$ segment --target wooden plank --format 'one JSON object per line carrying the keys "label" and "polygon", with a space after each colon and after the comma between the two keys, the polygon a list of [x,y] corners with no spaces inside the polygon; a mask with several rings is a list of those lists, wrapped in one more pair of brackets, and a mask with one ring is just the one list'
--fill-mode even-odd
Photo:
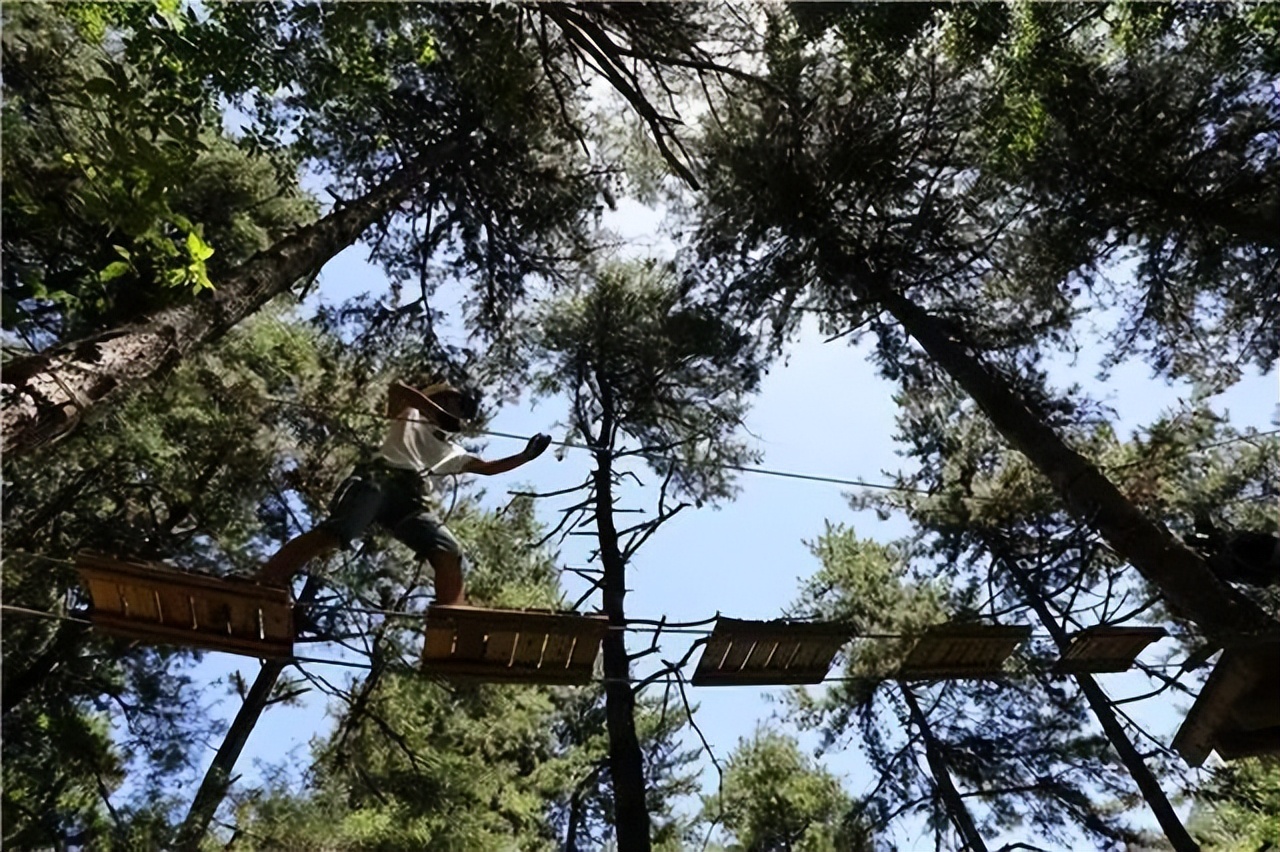
{"label": "wooden plank", "polygon": [[[292,604],[288,590],[269,588],[184,572],[168,566],[119,560],[102,555],[81,553],[76,560],[82,582],[89,588],[92,605],[90,620],[102,630],[131,638],[212,649],[264,658],[292,656]],[[273,630],[264,630],[269,622]]]}
{"label": "wooden plank", "polygon": [[547,636],[542,656],[541,666],[546,669],[564,669],[569,667],[576,639],[572,634],[562,633],[552,633]]}
{"label": "wooden plank", "polygon": [[1257,731],[1269,728],[1280,728],[1280,697],[1275,690],[1256,689],[1252,692],[1241,697],[1231,709],[1230,718],[1233,728],[1243,732]]}
{"label": "wooden plank", "polygon": [[997,625],[945,624],[930,628],[917,642],[899,668],[898,677],[932,679],[1000,676],[1004,662],[1017,646],[1030,635],[1030,627]]}
{"label": "wooden plank", "polygon": [[128,617],[154,621],[157,616],[157,609],[153,590],[145,586],[121,583],[119,586],[120,596],[123,600]]}
{"label": "wooden plank", "polygon": [[601,624],[606,623],[604,617],[568,612],[557,612],[542,610],[491,609],[464,605],[432,605],[428,610],[428,619],[449,617],[458,623],[479,624],[491,631],[504,630],[520,631],[525,630],[542,630],[546,632],[573,632],[598,630]]}
{"label": "wooden plank", "polygon": [[515,652],[515,646],[520,634],[516,631],[504,630],[489,633],[486,644],[483,659],[505,667],[510,665]]}
{"label": "wooden plank", "polygon": [[1235,730],[1219,732],[1214,741],[1215,749],[1223,760],[1234,760],[1249,757],[1257,757],[1280,754],[1280,727],[1272,727],[1253,731]]}
{"label": "wooden plank", "polygon": [[89,593],[92,606],[105,612],[117,612],[123,614],[124,610],[124,598],[119,594],[120,588],[119,584],[108,578],[96,577],[84,583]]}
{"label": "wooden plank", "polygon": [[726,636],[713,636],[708,640],[701,657],[696,671],[717,672],[721,670],[726,656],[732,644],[731,639]]}
{"label": "wooden plank", "polygon": [[769,670],[772,660],[776,653],[779,644],[777,639],[772,637],[764,637],[757,640],[748,657],[743,661],[742,671],[765,671]]}
{"label": "wooden plank", "polygon": [[1264,644],[1256,647],[1228,648],[1222,654],[1173,740],[1173,746],[1191,766],[1200,766],[1215,749],[1223,760],[1265,754],[1280,754],[1280,740],[1271,735],[1280,729],[1266,724],[1280,709],[1280,668],[1275,665],[1276,646]]}
{"label": "wooden plank", "polygon": [[295,635],[293,605],[262,601],[259,611],[261,619],[260,625],[264,641],[292,639]]}
{"label": "wooden plank", "polygon": [[1055,667],[1056,671],[1067,673],[1085,672],[1098,673],[1125,671],[1131,668],[1137,656],[1150,644],[1167,635],[1166,631],[1159,627],[1130,627],[1103,626],[1088,628],[1074,635],[1068,647]]}
{"label": "wooden plank", "polygon": [[490,663],[456,660],[432,661],[422,669],[425,673],[455,679],[483,682],[529,684],[574,685],[584,685],[591,682],[592,670],[588,668],[573,668],[565,669],[497,667]]}
{"label": "wooden plank", "polygon": [[451,657],[454,649],[455,631],[452,626],[440,626],[428,624],[424,644],[424,658],[435,660],[447,659]]}
{"label": "wooden plank", "polygon": [[445,659],[439,650],[444,640],[430,639],[435,643],[430,651],[424,649],[423,670],[452,677],[505,682],[584,683],[590,680],[601,637],[607,629],[607,621],[601,617],[543,611],[495,610],[466,606],[432,606],[427,613],[428,636],[447,627],[452,637],[453,651]]}
{"label": "wooden plank", "polygon": [[266,642],[210,633],[204,633],[168,625],[137,621],[101,613],[93,618],[94,628],[122,638],[189,647],[194,647],[266,659],[287,659],[293,656],[292,642]]}
{"label": "wooden plank", "polygon": [[550,636],[545,631],[522,631],[516,644],[512,660],[512,666],[537,668],[541,665],[544,648]]}
{"label": "wooden plank", "polygon": [[812,639],[801,640],[801,646],[792,661],[791,669],[812,669],[829,665],[830,659],[834,652],[831,648],[831,642],[816,641]]}
{"label": "wooden plank", "polygon": [[754,638],[734,638],[721,664],[720,671],[727,673],[735,673],[741,670],[743,663],[754,648],[756,643]]}
{"label": "wooden plank", "polygon": [[570,668],[581,668],[592,669],[598,655],[604,631],[602,630],[597,633],[579,633],[575,635],[575,642],[569,664]]}
{"label": "wooden plank", "polygon": [[215,592],[227,592],[231,590],[248,597],[281,603],[291,603],[290,589],[268,586],[188,571],[157,563],[132,561],[90,552],[82,552],[76,555],[77,569],[82,576],[90,579],[98,577],[119,581],[141,582],[146,585],[172,584],[187,589],[203,589]]}
{"label": "wooden plank", "polygon": [[785,639],[779,641],[772,665],[774,669],[783,672],[793,669],[802,669],[804,666],[796,666],[795,662],[804,643],[797,639]]}
{"label": "wooden plank", "polygon": [[456,624],[456,634],[454,652],[454,659],[472,661],[484,659],[485,649],[487,642],[487,634],[482,630],[477,629],[471,624]]}
{"label": "wooden plank", "polygon": [[771,621],[767,622],[746,621],[720,617],[708,640],[691,681],[694,685],[751,685],[819,683],[828,672],[832,658],[849,638],[847,629],[839,625],[816,622]]}

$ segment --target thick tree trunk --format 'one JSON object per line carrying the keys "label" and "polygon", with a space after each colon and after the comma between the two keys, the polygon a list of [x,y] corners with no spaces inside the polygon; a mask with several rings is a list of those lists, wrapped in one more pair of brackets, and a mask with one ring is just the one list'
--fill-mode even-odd
{"label": "thick tree trunk", "polygon": [[912,691],[906,684],[901,683],[900,688],[908,707],[913,723],[919,728],[925,746],[926,756],[935,784],[949,814],[963,838],[969,852],[987,852],[987,848],[962,798],[953,784],[941,746],[933,735],[931,728]]}
{"label": "thick tree trunk", "polygon": [[[613,788],[616,838],[619,852],[649,852],[651,847],[650,822],[647,806],[642,754],[635,727],[635,698],[630,679],[630,663],[625,642],[625,563],[620,550],[613,514],[611,455],[607,449],[596,453],[597,466],[594,473],[596,521],[603,575],[602,593],[603,607],[611,628],[602,643],[606,706],[606,725],[609,741],[609,765]],[[607,413],[599,444],[604,446],[611,430]]]}
{"label": "thick tree trunk", "polygon": [[[269,702],[270,696],[284,668],[290,663],[286,659],[265,661],[204,777],[185,818],[178,830],[173,847],[178,852],[198,852],[203,838],[233,779],[232,773],[249,737]],[[309,575],[297,601],[301,606],[310,603],[318,592],[320,582]]]}
{"label": "thick tree trunk", "polygon": [[159,311],[135,323],[107,330],[84,340],[35,355],[12,360],[3,367],[2,447],[4,453],[25,453],[69,433],[89,409],[169,367],[197,347],[220,337],[275,296],[289,290],[297,281],[317,274],[327,261],[354,242],[373,223],[386,214],[436,166],[454,152],[454,143],[442,143],[435,152],[400,170],[360,198],[339,207],[324,218],[293,233],[241,264],[205,298]]}
{"label": "thick tree trunk", "polygon": [[1253,602],[1217,579],[1198,555],[1143,514],[1091,462],[1070,448],[1051,427],[1032,411],[1018,393],[985,364],[948,335],[941,324],[917,304],[890,289],[877,287],[870,293],[983,410],[999,432],[1046,476],[1071,510],[1100,532],[1114,550],[1161,590],[1170,604],[1208,633],[1229,641],[1230,637],[1277,630],[1277,623]]}
{"label": "thick tree trunk", "polygon": [[[1200,848],[1184,827],[1158,782],[1129,738],[1114,711],[1108,698],[1092,676],[1085,672],[1074,676],[1101,727],[1137,785],[1144,799],[1176,852],[1200,852]],[[1065,651],[1070,643],[1069,636],[1053,616],[1037,588],[1023,570],[1010,560],[1002,559],[1001,564],[1014,578],[1022,590],[1027,601],[1052,636],[1060,651]]]}

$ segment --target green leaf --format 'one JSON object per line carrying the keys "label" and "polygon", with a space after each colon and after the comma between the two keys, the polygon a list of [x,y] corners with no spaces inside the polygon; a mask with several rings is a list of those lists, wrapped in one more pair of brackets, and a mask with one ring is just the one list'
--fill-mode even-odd
{"label": "green leaf", "polygon": [[428,34],[421,45],[417,59],[418,66],[426,66],[435,62],[438,57],[437,45],[434,36]]}
{"label": "green leaf", "polygon": [[214,249],[208,245],[198,233],[194,231],[190,231],[187,235],[186,242],[187,251],[192,258],[202,264],[214,254]]}
{"label": "green leaf", "polygon": [[116,94],[118,91],[116,84],[111,80],[105,77],[94,77],[85,81],[83,85],[84,90],[90,94],[99,95],[110,97]]}
{"label": "green leaf", "polygon": [[99,274],[99,281],[106,282],[116,279],[125,274],[131,269],[131,265],[127,262],[122,260],[113,262],[107,265]]}

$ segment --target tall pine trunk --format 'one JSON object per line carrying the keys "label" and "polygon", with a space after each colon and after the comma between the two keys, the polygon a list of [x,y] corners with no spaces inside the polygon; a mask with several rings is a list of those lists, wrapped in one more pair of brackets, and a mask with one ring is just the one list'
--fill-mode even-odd
{"label": "tall pine trunk", "polygon": [[1099,532],[1116,552],[1159,588],[1171,605],[1210,634],[1226,640],[1244,634],[1277,630],[1277,624],[1258,605],[1217,579],[1198,555],[1139,511],[1094,464],[1070,448],[1059,434],[1034,412],[1007,382],[948,334],[941,323],[921,307],[889,287],[867,287],[868,294],[897,319],[901,326],[950,377],[970,395],[1005,439],[1028,458],[1049,481],[1071,510]]}
{"label": "tall pine trunk", "polygon": [[[1200,852],[1200,847],[1186,830],[1159,783],[1126,733],[1105,693],[1089,673],[1077,673],[1074,677],[1104,732],[1137,786],[1175,852]],[[1001,557],[1000,564],[1009,572],[1023,592],[1026,600],[1049,632],[1060,651],[1066,651],[1071,639],[1053,616],[1039,590],[1023,570],[1011,560]]]}
{"label": "tall pine trunk", "polygon": [[900,683],[899,687],[907,704],[912,721],[920,731],[925,748],[927,762],[936,786],[948,813],[965,841],[965,848],[970,852],[987,852],[987,848],[962,798],[953,783],[941,745],[934,736],[927,718],[920,708],[913,692],[905,683]]}
{"label": "tall pine trunk", "polygon": [[6,363],[3,370],[4,404],[1,416],[3,453],[23,454],[69,433],[89,410],[174,365],[195,348],[217,339],[276,296],[289,290],[299,280],[316,275],[327,261],[352,244],[373,223],[388,213],[436,166],[454,152],[456,143],[442,143],[430,154],[405,167],[356,200],[343,204],[324,218],[285,237],[238,266],[205,297],[154,312],[136,321],[39,354],[18,358]]}
{"label": "tall pine trunk", "polygon": [[635,728],[635,697],[630,678],[630,662],[625,641],[625,561],[620,548],[613,510],[612,477],[612,451],[608,441],[612,433],[611,402],[606,391],[604,397],[605,411],[598,441],[590,440],[591,445],[601,448],[595,453],[597,467],[594,473],[596,523],[603,575],[602,602],[610,627],[602,643],[603,669],[605,680],[606,723],[609,745],[609,766],[613,789],[616,839],[619,852],[650,852],[651,842],[642,753]]}
{"label": "tall pine trunk", "polygon": [[[290,661],[272,659],[264,662],[203,779],[178,830],[173,847],[177,852],[198,852],[209,825],[234,779],[233,771],[249,737],[267,706],[274,686]],[[313,601],[320,588],[319,580],[309,575],[297,600],[297,606],[307,606]]]}

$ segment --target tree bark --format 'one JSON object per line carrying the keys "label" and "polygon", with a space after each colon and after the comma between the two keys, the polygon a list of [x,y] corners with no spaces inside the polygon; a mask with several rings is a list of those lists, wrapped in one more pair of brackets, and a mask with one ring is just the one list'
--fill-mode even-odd
{"label": "tree bark", "polygon": [[987,848],[973,821],[972,817],[952,781],[942,749],[933,734],[931,728],[912,691],[904,682],[898,684],[906,702],[913,722],[920,729],[931,773],[949,814],[963,838],[970,852],[987,852]]}
{"label": "tree bark", "polygon": [[604,448],[595,453],[597,466],[594,472],[596,522],[602,568],[602,602],[610,627],[602,643],[610,774],[613,788],[616,838],[619,852],[649,852],[651,843],[642,755],[635,727],[635,698],[630,679],[630,663],[625,642],[625,560],[622,555],[613,514],[611,434],[612,430],[611,401],[605,393],[602,400],[605,411],[599,439],[590,441],[593,445]]}
{"label": "tree bark", "polygon": [[[173,847],[178,852],[199,852],[201,842],[233,779],[232,773],[249,736],[266,708],[272,691],[285,667],[291,663],[286,660],[266,660],[262,666],[255,680],[204,777],[185,818],[178,830]],[[319,579],[309,576],[296,602],[301,605],[309,604],[319,591]]]}
{"label": "tree bark", "polygon": [[373,223],[393,209],[426,175],[454,152],[456,143],[442,143],[430,154],[406,166],[356,200],[340,206],[322,219],[285,237],[240,265],[205,298],[166,308],[127,325],[112,328],[88,338],[6,363],[3,371],[4,400],[1,444],[5,454],[22,454],[69,434],[87,411],[173,365],[192,350],[218,338],[274,297],[289,290],[297,281],[317,274],[327,261],[354,242]]}
{"label": "tree bark", "polygon": [[1218,580],[1195,552],[1141,513],[1095,465],[1069,447],[1058,433],[1037,415],[1008,383],[946,333],[942,325],[921,307],[888,287],[873,287],[867,293],[888,310],[929,355],[972,397],[1005,439],[1039,468],[1073,512],[1099,531],[1112,548],[1164,594],[1170,604],[1208,633],[1225,640],[1244,635],[1275,631],[1279,625],[1251,600]]}
{"label": "tree bark", "polygon": [[[1117,718],[1105,693],[1090,674],[1079,673],[1074,676],[1101,727],[1137,785],[1141,793],[1176,852],[1200,852],[1200,847],[1186,830],[1158,782],[1131,741]],[[1000,562],[1021,588],[1027,601],[1051,635],[1060,651],[1065,651],[1070,643],[1069,636],[1052,615],[1038,590],[1021,568],[1011,560],[1001,558]]]}

